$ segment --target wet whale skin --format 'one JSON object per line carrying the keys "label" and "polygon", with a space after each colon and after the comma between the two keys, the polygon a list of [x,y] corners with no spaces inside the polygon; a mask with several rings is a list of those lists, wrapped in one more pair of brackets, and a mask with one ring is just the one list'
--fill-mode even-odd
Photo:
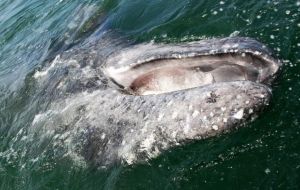
{"label": "wet whale skin", "polygon": [[[58,55],[51,61],[47,62],[43,68],[37,71],[33,75],[41,100],[41,105],[46,105],[43,110],[36,114],[29,131],[33,135],[37,135],[41,139],[51,139],[51,143],[47,148],[54,150],[59,157],[66,156],[102,166],[106,166],[114,163],[133,164],[156,157],[165,150],[196,140],[212,137],[242,126],[248,121],[256,117],[269,103],[271,96],[271,83],[277,75],[282,63],[273,56],[270,50],[264,45],[252,39],[235,37],[236,38],[213,39],[194,42],[175,44],[158,44],[148,43],[133,45],[123,45],[117,40],[102,38],[95,42],[72,48]],[[158,81],[167,74],[172,73],[172,78],[179,76],[172,67],[179,69],[185,67],[186,73],[182,74],[183,80],[189,77],[190,71],[198,67],[186,67],[186,59],[193,60],[208,56],[222,60],[226,55],[230,55],[229,60],[244,67],[250,64],[258,74],[252,79],[236,77],[230,77],[230,80],[216,80],[217,76],[221,76],[228,72],[234,73],[234,69],[224,70],[214,73],[213,78],[210,82],[188,86],[191,80],[181,84],[180,89],[176,88],[147,94],[138,93],[137,89],[142,89],[137,84],[142,80],[141,84],[148,83],[143,77],[150,75],[158,77]],[[206,64],[202,69],[204,73],[209,70]],[[164,63],[165,60],[173,60],[169,63]],[[252,57],[244,60],[245,55]],[[249,64],[247,60],[254,61]],[[164,65],[168,65],[167,70]]]}

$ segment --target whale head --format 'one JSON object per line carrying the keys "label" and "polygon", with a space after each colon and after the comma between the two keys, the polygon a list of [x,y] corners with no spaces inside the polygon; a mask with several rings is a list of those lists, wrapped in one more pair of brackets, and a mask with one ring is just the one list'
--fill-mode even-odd
{"label": "whale head", "polygon": [[[107,165],[120,161],[127,164],[131,164],[158,156],[161,152],[175,146],[183,145],[188,142],[218,135],[242,126],[248,121],[258,116],[269,103],[271,96],[271,85],[282,65],[280,61],[274,57],[267,47],[255,40],[248,38],[233,37],[235,38],[212,39],[186,43],[174,44],[155,44],[151,43],[134,45],[114,52],[104,59],[95,75],[101,80],[97,81],[102,88],[96,88],[91,91],[84,91],[71,95],[69,94],[51,103],[48,111],[41,115],[33,122],[32,127],[41,126],[52,129],[58,140],[56,146],[64,147],[67,153],[74,152],[86,160],[102,165]],[[61,91],[64,88],[62,84],[54,86]],[[63,125],[65,130],[60,130]]]}

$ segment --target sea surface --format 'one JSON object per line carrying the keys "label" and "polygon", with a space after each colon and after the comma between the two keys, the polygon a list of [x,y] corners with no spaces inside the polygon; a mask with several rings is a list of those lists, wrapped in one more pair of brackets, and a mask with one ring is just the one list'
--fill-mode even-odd
{"label": "sea surface", "polygon": [[[255,189],[300,189],[300,0],[224,0],[220,1],[210,0],[101,0],[0,0],[0,189],[11,190],[70,189],[74,190],[111,189]],[[53,157],[47,148],[51,143],[51,139],[46,141],[39,137],[30,137],[30,127],[37,114],[44,107],[39,105],[39,97],[34,88],[33,73],[44,66],[47,61],[59,53],[79,44],[92,35],[98,36],[105,32],[113,34],[130,40],[135,43],[148,42],[162,42],[167,43],[233,36],[245,36],[254,38],[269,46],[284,63],[283,70],[274,85],[272,102],[262,115],[246,127],[221,136],[200,141],[165,152],[158,157],[147,162],[128,166],[117,164],[107,168],[100,168],[67,157]]]}

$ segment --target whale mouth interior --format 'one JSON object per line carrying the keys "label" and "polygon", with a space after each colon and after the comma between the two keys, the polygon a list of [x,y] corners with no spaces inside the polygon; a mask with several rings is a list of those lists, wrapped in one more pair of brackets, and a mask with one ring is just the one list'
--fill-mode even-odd
{"label": "whale mouth interior", "polygon": [[129,70],[121,72],[109,73],[108,74],[113,80],[115,82],[124,89],[127,93],[135,95],[142,95],[159,94],[176,91],[193,88],[220,82],[243,81],[247,80],[259,83],[263,83],[267,78],[275,73],[277,69],[276,65],[272,62],[255,55],[243,53],[244,54],[231,54],[206,55],[194,57],[186,58],[158,59],[140,64],[130,68]]}

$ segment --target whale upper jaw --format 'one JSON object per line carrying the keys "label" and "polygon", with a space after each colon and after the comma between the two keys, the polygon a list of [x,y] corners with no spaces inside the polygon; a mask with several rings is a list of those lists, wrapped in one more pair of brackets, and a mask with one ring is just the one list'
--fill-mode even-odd
{"label": "whale upper jaw", "polygon": [[275,58],[270,50],[264,45],[255,40],[249,38],[233,37],[235,38],[216,39],[206,40],[182,44],[141,44],[118,52],[110,56],[102,68],[105,74],[125,92],[130,94],[139,95],[159,94],[209,85],[214,83],[238,81],[251,81],[257,83],[270,84],[276,76],[282,64],[279,60]]}

